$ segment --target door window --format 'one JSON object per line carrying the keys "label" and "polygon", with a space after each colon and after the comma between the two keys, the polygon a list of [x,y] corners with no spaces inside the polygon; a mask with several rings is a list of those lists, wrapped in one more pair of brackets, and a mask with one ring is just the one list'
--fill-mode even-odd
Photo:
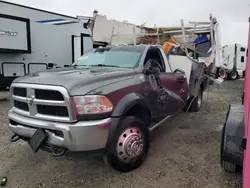
{"label": "door window", "polygon": [[160,72],[161,70],[161,72],[165,72],[165,65],[164,60],[158,48],[152,47],[148,50],[144,63],[144,67],[148,61],[149,60],[153,60],[160,64],[161,68]]}

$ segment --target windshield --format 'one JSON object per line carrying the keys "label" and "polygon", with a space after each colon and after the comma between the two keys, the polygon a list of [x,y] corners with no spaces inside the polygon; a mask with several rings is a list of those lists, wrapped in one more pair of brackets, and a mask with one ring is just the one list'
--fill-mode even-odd
{"label": "windshield", "polygon": [[117,47],[113,48],[101,48],[95,49],[85,54],[78,59],[73,63],[73,66],[106,66],[111,67],[130,68],[135,68],[139,62],[142,52],[139,50],[135,50],[135,48],[126,48],[122,48]]}

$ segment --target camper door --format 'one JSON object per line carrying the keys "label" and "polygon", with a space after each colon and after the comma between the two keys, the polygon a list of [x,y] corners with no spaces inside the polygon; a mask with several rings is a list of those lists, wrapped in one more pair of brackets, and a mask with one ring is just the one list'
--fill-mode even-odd
{"label": "camper door", "polygon": [[93,47],[93,42],[89,34],[84,34],[82,32],[80,36],[72,35],[72,62],[73,62],[81,56],[92,49]]}

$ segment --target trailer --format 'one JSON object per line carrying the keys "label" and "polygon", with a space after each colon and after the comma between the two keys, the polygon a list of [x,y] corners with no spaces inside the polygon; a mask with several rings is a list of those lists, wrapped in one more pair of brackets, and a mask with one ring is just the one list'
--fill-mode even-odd
{"label": "trailer", "polygon": [[9,86],[15,78],[39,71],[51,68],[68,66],[74,62],[78,58],[86,52],[93,48],[93,42],[89,30],[84,28],[84,21],[70,16],[55,13],[21,5],[3,1],[0,1],[0,87],[4,88]]}
{"label": "trailer", "polygon": [[[225,171],[233,173],[238,172],[243,172],[243,179],[242,188],[250,188],[250,181],[249,177],[250,171],[250,151],[249,138],[250,134],[249,125],[250,93],[250,85],[249,81],[250,77],[250,61],[249,57],[250,53],[247,49],[247,54],[246,73],[244,83],[244,89],[242,92],[242,103],[234,103],[230,104],[223,127],[222,132],[221,139],[220,158],[220,162],[222,167]],[[248,49],[250,46],[250,28],[249,26]]]}
{"label": "trailer", "polygon": [[225,78],[227,78],[231,80],[234,80],[241,77],[245,77],[244,76],[246,65],[247,49],[246,47],[239,44],[234,44],[230,45],[227,45],[223,46],[222,50],[223,64],[227,74],[226,73]]}

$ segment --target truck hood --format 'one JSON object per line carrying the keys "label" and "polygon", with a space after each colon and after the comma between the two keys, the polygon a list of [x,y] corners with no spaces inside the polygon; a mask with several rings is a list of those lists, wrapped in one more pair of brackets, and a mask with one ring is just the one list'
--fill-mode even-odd
{"label": "truck hood", "polygon": [[18,78],[13,81],[15,83],[38,84],[62,86],[66,88],[71,95],[83,95],[95,89],[111,84],[123,81],[123,80],[132,79],[135,73],[133,69],[130,69],[103,67],[81,68],[69,67],[64,68],[57,68],[49,70],[42,72],[34,73]]}

